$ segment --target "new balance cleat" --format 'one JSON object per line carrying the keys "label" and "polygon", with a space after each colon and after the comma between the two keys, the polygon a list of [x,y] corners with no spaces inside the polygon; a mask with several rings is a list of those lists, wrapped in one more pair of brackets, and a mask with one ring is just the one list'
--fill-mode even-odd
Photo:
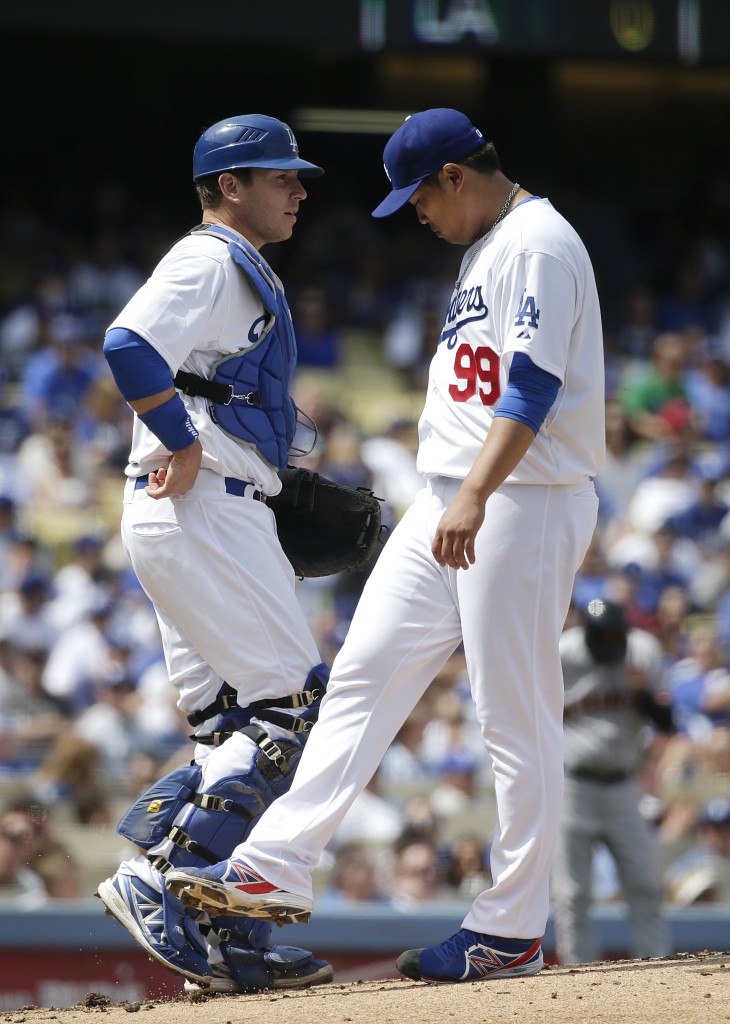
{"label": "new balance cleat", "polygon": [[293,894],[274,885],[243,861],[230,858],[208,868],[176,868],[166,874],[165,881],[168,891],[181,900],[186,906],[206,912],[212,917],[221,914],[231,914],[272,920],[281,925],[294,922],[305,923],[309,920],[313,904],[311,899]]}
{"label": "new balance cleat", "polygon": [[475,981],[516,976],[527,976],[539,973],[544,965],[540,939],[526,940],[497,937],[478,933],[465,929],[461,929],[436,947],[406,950],[396,961],[396,967],[403,975],[414,980],[432,983],[449,983]]}
{"label": "new balance cleat", "polygon": [[106,912],[116,918],[146,951],[150,957],[176,973],[204,987],[212,981],[211,968],[207,960],[207,950],[196,925],[187,913],[182,903],[171,894],[162,894],[135,876],[116,874],[99,884],[96,894],[102,901]]}
{"label": "new balance cleat", "polygon": [[331,964],[324,960],[315,960],[309,951],[295,947],[281,946],[267,947],[261,950],[253,950],[234,943],[225,943],[220,947],[224,957],[224,963],[211,965],[212,979],[207,987],[186,979],[184,988],[187,993],[247,993],[271,989],[301,989],[332,982],[334,974]]}

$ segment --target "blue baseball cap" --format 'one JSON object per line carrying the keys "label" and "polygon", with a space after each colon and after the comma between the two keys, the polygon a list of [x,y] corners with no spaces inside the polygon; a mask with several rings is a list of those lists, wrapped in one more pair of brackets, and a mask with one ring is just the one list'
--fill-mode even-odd
{"label": "blue baseball cap", "polygon": [[463,113],[449,108],[436,108],[412,114],[389,140],[384,149],[384,167],[393,190],[372,213],[372,217],[384,217],[393,214],[411,198],[424,179],[437,172],[448,162],[457,162],[483,145],[485,140],[483,135]]}

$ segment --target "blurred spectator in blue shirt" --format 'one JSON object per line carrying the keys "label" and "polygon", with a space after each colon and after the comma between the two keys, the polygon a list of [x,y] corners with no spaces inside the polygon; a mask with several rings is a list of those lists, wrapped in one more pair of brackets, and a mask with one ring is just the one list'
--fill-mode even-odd
{"label": "blurred spectator in blue shirt", "polygon": [[35,430],[47,424],[51,419],[71,417],[75,415],[94,381],[101,372],[101,356],[94,358],[85,343],[84,327],[81,320],[68,314],[61,314],[53,319],[49,326],[49,345],[41,349],[27,361],[22,373],[20,383],[20,409],[29,428]]}
{"label": "blurred spectator in blue shirt", "polygon": [[715,632],[714,624],[712,620],[691,628],[688,639],[688,655],[669,668],[667,675],[668,693],[674,721],[677,730],[690,738],[694,743],[700,742],[715,726],[730,726],[730,674]]}
{"label": "blurred spectator in blue shirt", "polygon": [[721,523],[730,510],[729,506],[718,497],[717,484],[724,474],[721,466],[705,465],[699,464],[700,481],[696,498],[686,507],[668,516],[664,525],[677,537],[687,538],[700,545],[715,547]]}
{"label": "blurred spectator in blue shirt", "polygon": [[29,648],[39,648],[49,651],[58,638],[60,632],[53,622],[49,612],[49,601],[52,596],[52,580],[48,575],[32,564],[13,590],[7,592],[0,597],[0,637]]}
{"label": "blurred spectator in blue shirt", "polygon": [[27,361],[37,352],[51,344],[49,336],[49,328],[55,317],[69,312],[68,286],[65,278],[59,271],[41,271],[29,295],[20,299],[7,313],[0,323],[0,350],[2,354],[3,368],[12,382],[19,380]]}
{"label": "blurred spectator in blue shirt", "polygon": [[730,438],[730,363],[718,339],[710,337],[703,340],[698,347],[696,364],[688,372],[686,380],[687,395],[692,409],[693,421],[699,438],[711,442],[727,442]]}
{"label": "blurred spectator in blue shirt", "polygon": [[637,538],[632,549],[626,544],[614,548],[610,555],[614,567],[631,576],[635,585],[634,602],[646,615],[654,617],[661,594],[666,588],[675,586],[686,589],[699,560],[695,555],[690,542],[684,542],[685,549],[690,546],[690,558],[685,551],[678,550],[677,539],[669,527],[662,525],[646,538]]}

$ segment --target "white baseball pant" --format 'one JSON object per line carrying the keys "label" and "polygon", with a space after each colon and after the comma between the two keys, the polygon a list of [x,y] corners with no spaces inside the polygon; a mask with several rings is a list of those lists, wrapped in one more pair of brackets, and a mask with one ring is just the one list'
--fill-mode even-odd
{"label": "white baseball pant", "polygon": [[268,808],[247,840],[234,851],[279,887],[312,898],[311,871],[356,796],[369,782],[398,729],[462,638],[476,711],[494,774],[498,818],[490,858],[494,885],[475,899],[463,926],[482,933],[519,938],[542,937],[549,913],[549,873],[559,819],[563,780],[562,708],[564,694],[558,644],[569,606],[574,577],[595,529],[598,503],[591,480],[575,486],[504,485],[487,501],[485,520],[476,540],[476,563],[465,571],[439,567],[430,550],[438,522],[461,482],[440,477],[429,482],[391,534],[364,589],[342,650],[333,663],[329,688],[290,790]]}

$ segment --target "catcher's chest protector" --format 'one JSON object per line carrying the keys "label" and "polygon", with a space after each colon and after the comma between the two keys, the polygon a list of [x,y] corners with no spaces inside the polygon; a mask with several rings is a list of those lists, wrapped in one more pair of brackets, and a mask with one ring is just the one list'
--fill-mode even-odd
{"label": "catcher's chest protector", "polygon": [[286,467],[288,455],[296,429],[296,408],[289,394],[291,378],[296,365],[296,344],[291,315],[286,298],[270,270],[256,251],[233,233],[217,225],[198,229],[228,242],[228,249],[233,260],[258,293],[266,312],[266,322],[254,344],[240,353],[223,359],[216,365],[212,379],[214,383],[229,387],[234,398],[227,403],[209,400],[208,404],[211,417],[229,436],[253,445],[270,464],[282,470]]}

